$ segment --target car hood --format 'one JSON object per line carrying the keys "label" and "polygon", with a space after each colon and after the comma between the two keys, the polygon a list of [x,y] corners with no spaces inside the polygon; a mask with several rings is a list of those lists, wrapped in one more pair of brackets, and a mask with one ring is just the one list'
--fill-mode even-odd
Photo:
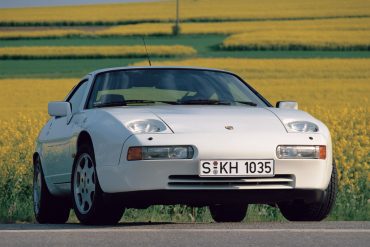
{"label": "car hood", "polygon": [[297,110],[288,110],[266,107],[232,106],[199,105],[195,106],[185,105],[166,105],[162,106],[138,106],[122,107],[102,108],[101,110],[108,113],[114,117],[125,126],[129,123],[136,120],[156,119],[165,123],[169,129],[163,133],[195,133],[199,132],[203,133],[226,132],[235,133],[240,132],[244,133],[249,132],[262,132],[266,134],[271,133],[286,133],[285,125],[287,122],[294,121],[304,120],[313,122],[324,128],[325,127],[322,123],[305,112]]}
{"label": "car hood", "polygon": [[264,108],[251,107],[245,106],[237,107],[239,106],[172,106],[170,107],[156,107],[150,108],[150,111],[167,124],[167,125],[174,133],[197,132],[205,132],[203,133],[232,131],[233,132],[248,132],[261,131],[268,132],[285,131],[285,129],[281,122],[276,116],[276,115]]}

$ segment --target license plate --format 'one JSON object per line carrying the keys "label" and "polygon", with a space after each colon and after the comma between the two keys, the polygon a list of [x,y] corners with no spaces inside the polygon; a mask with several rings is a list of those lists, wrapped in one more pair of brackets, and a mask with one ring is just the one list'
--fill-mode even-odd
{"label": "license plate", "polygon": [[232,176],[237,177],[249,176],[264,177],[269,177],[274,176],[274,160],[269,159],[267,160],[201,160],[199,167],[199,176],[204,177],[208,176],[219,177],[228,177]]}

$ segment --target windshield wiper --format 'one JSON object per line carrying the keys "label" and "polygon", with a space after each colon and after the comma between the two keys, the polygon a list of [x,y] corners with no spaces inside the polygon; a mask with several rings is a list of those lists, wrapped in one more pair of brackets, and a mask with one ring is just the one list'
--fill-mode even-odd
{"label": "windshield wiper", "polygon": [[147,104],[153,104],[159,102],[159,103],[172,104],[178,104],[177,102],[173,101],[162,101],[144,100],[126,100],[124,101],[114,102],[98,103],[100,102],[94,103],[94,105],[93,106],[98,108],[101,107],[108,107],[121,106],[125,106],[129,104],[142,104],[140,103]]}
{"label": "windshield wiper", "polygon": [[196,99],[192,100],[178,101],[178,104],[187,105],[228,105],[232,104],[230,102],[226,102],[217,100],[201,99]]}
{"label": "windshield wiper", "polygon": [[131,104],[149,104],[162,103],[174,105],[231,105],[233,102],[247,105],[252,106],[257,106],[257,104],[253,102],[245,101],[235,101],[229,102],[216,100],[202,99],[191,100],[179,101],[164,101],[148,100],[135,99],[131,100],[127,100],[118,102],[94,103],[94,105],[93,106],[98,108],[101,107],[106,107],[125,106]]}
{"label": "windshield wiper", "polygon": [[125,103],[128,104],[133,103],[131,104],[140,103],[158,103],[173,104],[178,104],[178,102],[174,101],[165,101],[149,100],[137,100],[133,99],[135,100],[125,100]]}
{"label": "windshield wiper", "polygon": [[235,101],[233,102],[238,103],[251,106],[257,106],[257,104],[253,102],[249,101]]}
{"label": "windshield wiper", "polygon": [[257,104],[253,102],[249,101],[230,101],[232,102],[224,101],[215,100],[201,99],[194,99],[196,100],[192,100],[178,101],[178,104],[184,104],[193,105],[191,104],[198,105],[230,105],[233,103],[238,103],[251,106],[257,106]]}
{"label": "windshield wiper", "polygon": [[112,102],[102,103],[96,102],[98,103],[94,103],[93,106],[97,108],[104,107],[109,107],[120,106],[124,106],[126,105],[125,102]]}

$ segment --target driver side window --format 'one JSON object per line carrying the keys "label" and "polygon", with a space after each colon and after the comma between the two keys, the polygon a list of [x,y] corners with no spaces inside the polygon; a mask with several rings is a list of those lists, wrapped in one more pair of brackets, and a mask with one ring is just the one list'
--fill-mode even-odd
{"label": "driver side window", "polygon": [[87,85],[87,80],[78,85],[78,86],[74,91],[69,97],[67,100],[67,101],[71,103],[72,110],[72,114],[74,114],[79,111],[78,110],[82,102],[83,97],[85,93]]}

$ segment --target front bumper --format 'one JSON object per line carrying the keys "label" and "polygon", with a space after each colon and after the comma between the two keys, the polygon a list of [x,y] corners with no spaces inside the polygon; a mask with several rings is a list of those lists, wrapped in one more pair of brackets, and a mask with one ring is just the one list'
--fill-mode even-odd
{"label": "front bumper", "polygon": [[220,204],[273,204],[295,200],[301,200],[307,203],[311,203],[321,201],[325,194],[325,191],[319,190],[308,190],[296,189],[292,190],[282,189],[270,189],[258,190],[255,189],[251,190],[160,190],[138,191],[118,193],[110,195],[117,199],[121,200],[123,205],[128,208],[145,208],[152,205],[169,205],[180,204],[198,207]]}
{"label": "front bumper", "polygon": [[[107,193],[135,192],[144,191],[191,191],[195,193],[199,191],[219,192],[232,194],[232,191],[257,191],[300,190],[323,191],[327,188],[330,178],[332,168],[331,143],[319,134],[297,134],[293,133],[277,135],[270,133],[265,133],[265,135],[250,133],[244,136],[240,133],[222,134],[208,133],[210,134],[144,134],[131,136],[124,144],[119,164],[113,166],[97,165],[97,173],[102,190]],[[275,177],[231,178],[202,178],[198,176],[200,160],[207,160],[211,159],[275,159]],[[191,145],[195,148],[194,158],[187,160],[151,160],[127,161],[126,157],[128,148],[132,146],[168,145]],[[327,145],[327,160],[313,159],[299,160],[277,159],[276,154],[277,145]],[[271,193],[266,193],[266,198],[271,197]],[[292,194],[296,192],[283,192]]]}

